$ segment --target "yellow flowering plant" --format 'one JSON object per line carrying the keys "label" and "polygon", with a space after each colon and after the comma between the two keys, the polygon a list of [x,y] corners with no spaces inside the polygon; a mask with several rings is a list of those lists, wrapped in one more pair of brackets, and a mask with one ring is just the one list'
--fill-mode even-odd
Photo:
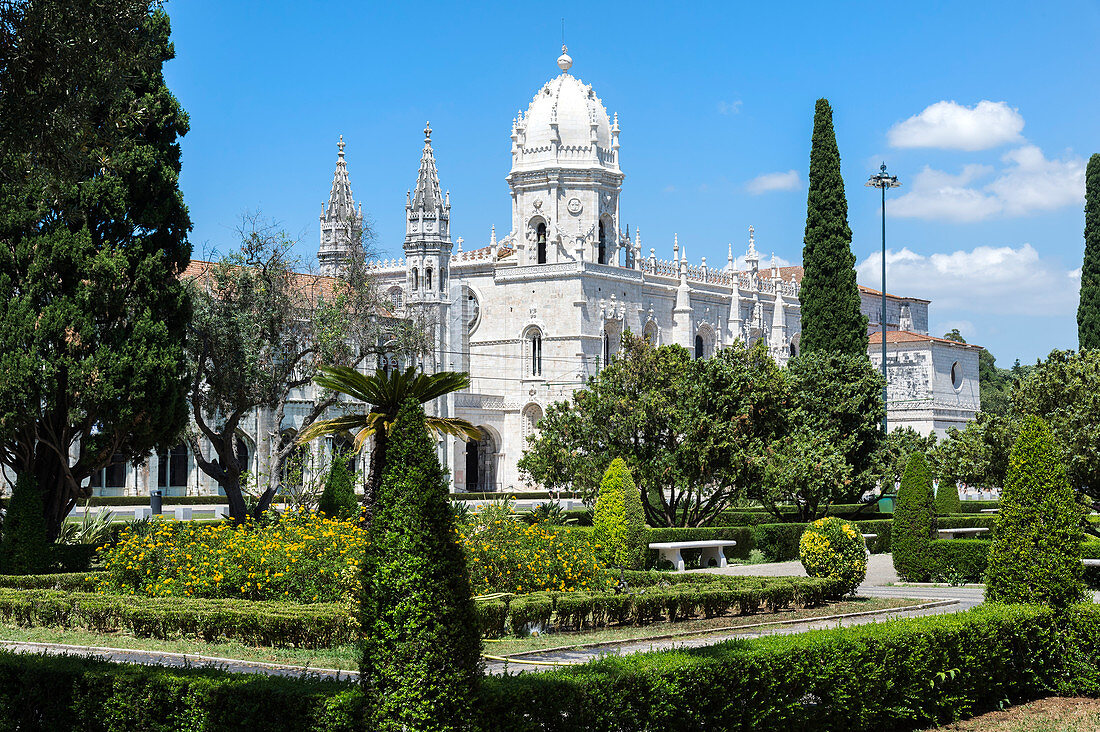
{"label": "yellow flowering plant", "polygon": [[476,512],[456,528],[458,539],[465,549],[474,595],[501,592],[523,594],[538,591],[587,591],[604,589],[606,575],[597,557],[597,546],[586,535],[563,528],[551,529],[541,524],[528,525],[501,511],[489,509]]}
{"label": "yellow flowering plant", "polygon": [[367,533],[354,521],[330,519],[308,511],[293,510],[263,525],[251,522],[236,527],[228,522],[214,525],[172,521],[156,521],[143,531],[125,530],[116,544],[100,549],[106,571],[97,588],[100,592],[165,597],[171,596],[265,600],[286,600],[305,603],[338,601],[347,590],[347,582],[340,579],[356,572],[362,560]]}
{"label": "yellow flowering plant", "polygon": [[834,517],[816,520],[808,525],[799,542],[799,554],[802,565],[810,577],[822,577],[838,579],[844,582],[848,593],[853,594],[866,575],[867,567],[866,545],[857,527],[853,524]]}

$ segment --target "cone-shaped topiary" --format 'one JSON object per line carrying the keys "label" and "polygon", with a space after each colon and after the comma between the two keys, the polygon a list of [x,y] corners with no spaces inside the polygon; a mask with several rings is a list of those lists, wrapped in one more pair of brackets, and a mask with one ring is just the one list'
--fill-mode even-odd
{"label": "cone-shaped topiary", "polygon": [[24,473],[17,476],[3,524],[3,537],[0,543],[0,572],[7,574],[38,574],[48,566],[50,545],[47,539],[47,530],[42,499],[33,474]]}
{"label": "cone-shaped topiary", "polygon": [[961,513],[961,503],[958,492],[957,484],[954,478],[948,477],[943,477],[940,481],[936,490],[933,508],[935,516],[947,516],[953,514]]}
{"label": "cone-shaped topiary", "polygon": [[1087,163],[1085,181],[1085,226],[1084,230],[1085,248],[1081,273],[1079,304],[1077,315],[1079,334],[1079,350],[1100,348],[1100,154],[1093,154]]}
{"label": "cone-shaped topiary", "polygon": [[319,500],[318,507],[319,512],[330,518],[347,519],[355,516],[358,512],[359,508],[354,489],[354,477],[350,469],[351,457],[339,452],[334,452],[322,494]]}
{"label": "cone-shaped topiary", "polygon": [[809,184],[803,258],[804,273],[800,294],[802,331],[801,347],[804,352],[818,351],[855,355],[866,357],[868,344],[867,319],[860,311],[861,301],[854,267],[856,260],[851,251],[852,234],[847,221],[847,206],[837,143],[833,126],[832,109],[826,99],[819,99],[816,104],[809,171]]}
{"label": "cone-shaped topiary", "polygon": [[1041,418],[1031,416],[1024,418],[1018,438],[1012,451],[990,549],[986,579],[986,600],[994,602],[1040,604],[1063,608],[1085,597],[1081,549],[1082,533],[1080,525],[1083,512],[1070,485],[1049,428]]}
{"label": "cone-shaped topiary", "polygon": [[456,527],[448,499],[446,482],[419,402],[410,398],[402,404],[390,433],[386,466],[381,479],[364,559],[361,623],[361,683],[369,703],[368,729],[390,732],[417,730],[448,732],[471,729],[478,682],[481,676],[480,637],[465,558],[456,539]]}
{"label": "cone-shaped topiary", "polygon": [[640,495],[628,467],[622,458],[616,458],[609,466],[601,482],[593,515],[593,539],[600,548],[601,559],[607,565],[630,569],[642,569],[646,554],[646,529]]}
{"label": "cone-shaped topiary", "polygon": [[902,476],[895,506],[893,524],[891,532],[891,546],[894,568],[903,581],[927,581],[929,572],[926,561],[931,541],[933,494],[931,473],[924,455],[915,451],[910,457]]}

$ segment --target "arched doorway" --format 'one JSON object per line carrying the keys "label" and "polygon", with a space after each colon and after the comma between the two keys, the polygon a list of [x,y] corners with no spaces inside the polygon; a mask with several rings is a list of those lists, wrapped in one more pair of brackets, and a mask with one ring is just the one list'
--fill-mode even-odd
{"label": "arched doorway", "polygon": [[491,434],[484,428],[479,428],[482,436],[477,440],[469,440],[466,444],[466,490],[470,492],[488,492],[496,490],[496,471],[497,451],[496,442]]}

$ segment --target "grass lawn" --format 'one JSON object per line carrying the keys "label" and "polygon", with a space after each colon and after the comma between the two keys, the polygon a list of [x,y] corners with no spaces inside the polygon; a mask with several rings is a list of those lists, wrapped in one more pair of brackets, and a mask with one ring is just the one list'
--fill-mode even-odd
{"label": "grass lawn", "polygon": [[928,600],[913,600],[894,598],[863,598],[857,597],[815,608],[799,610],[781,610],[775,613],[758,613],[746,616],[735,615],[670,623],[666,621],[640,626],[631,625],[576,632],[559,632],[523,638],[510,637],[484,642],[482,651],[496,656],[550,648],[582,644],[642,640],[668,634],[702,634],[718,630],[762,623],[798,621],[841,614],[906,607],[928,602]]}
{"label": "grass lawn", "polygon": [[[325,649],[269,648],[249,646],[231,640],[209,643],[195,639],[178,639],[164,640],[136,637],[123,632],[101,633],[77,629],[71,630],[52,627],[22,627],[0,623],[0,640],[89,646],[156,651],[318,668],[357,670],[357,650],[352,644]],[[906,607],[927,601],[889,598],[854,598],[817,608],[684,621],[675,623],[659,622],[640,627],[626,626],[591,631],[555,633],[526,638],[506,638],[499,641],[485,641],[482,652],[493,655],[504,655],[534,650],[592,643],[634,641],[669,634],[702,634],[719,629],[779,621],[804,620],[846,613]]]}
{"label": "grass lawn", "polygon": [[1000,711],[988,713],[974,718],[933,729],[938,731],[977,732],[1082,732],[1100,729],[1100,699],[1051,697]]}

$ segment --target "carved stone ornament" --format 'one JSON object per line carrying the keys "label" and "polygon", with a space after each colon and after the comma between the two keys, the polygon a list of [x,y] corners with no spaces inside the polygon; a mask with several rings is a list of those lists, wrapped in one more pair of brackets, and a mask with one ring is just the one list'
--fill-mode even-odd
{"label": "carved stone ornament", "polygon": [[569,200],[567,204],[567,209],[571,214],[576,215],[580,213],[583,208],[582,203],[579,198],[574,197]]}
{"label": "carved stone ornament", "polygon": [[540,211],[543,204],[542,200],[540,199],[535,199],[533,202],[533,206],[536,211]]}
{"label": "carved stone ornament", "polygon": [[434,223],[432,222],[428,222],[425,224],[425,228],[426,232],[432,232],[434,229]]}

